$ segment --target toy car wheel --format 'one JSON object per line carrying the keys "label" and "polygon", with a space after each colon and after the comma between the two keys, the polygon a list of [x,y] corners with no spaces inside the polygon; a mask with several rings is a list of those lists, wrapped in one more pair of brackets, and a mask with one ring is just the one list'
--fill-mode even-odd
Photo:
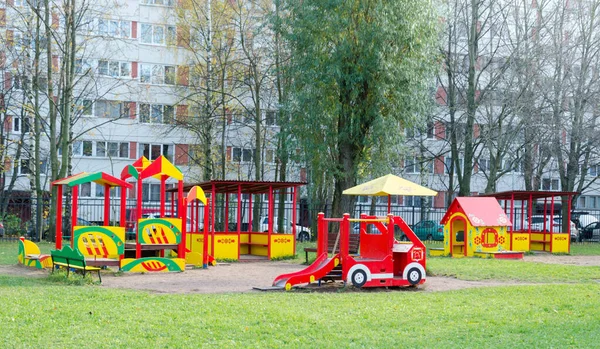
{"label": "toy car wheel", "polygon": [[352,274],[351,281],[353,285],[354,286],[358,288],[362,287],[366,282],[367,281],[367,277],[366,273],[362,270],[357,270]]}
{"label": "toy car wheel", "polygon": [[422,277],[421,271],[418,268],[414,267],[410,269],[407,274],[407,278],[410,284],[412,285],[416,285],[421,281]]}
{"label": "toy car wheel", "polygon": [[298,234],[298,236],[297,240],[301,242],[305,242],[309,240],[309,236],[308,233],[303,231]]}

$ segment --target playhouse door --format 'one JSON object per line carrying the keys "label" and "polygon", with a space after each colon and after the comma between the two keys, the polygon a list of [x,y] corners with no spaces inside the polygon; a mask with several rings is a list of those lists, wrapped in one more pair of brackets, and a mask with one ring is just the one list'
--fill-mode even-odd
{"label": "playhouse door", "polygon": [[467,256],[467,248],[468,244],[465,242],[466,236],[466,220],[462,217],[454,217],[451,222],[450,237],[450,243],[451,255],[456,257],[461,256]]}

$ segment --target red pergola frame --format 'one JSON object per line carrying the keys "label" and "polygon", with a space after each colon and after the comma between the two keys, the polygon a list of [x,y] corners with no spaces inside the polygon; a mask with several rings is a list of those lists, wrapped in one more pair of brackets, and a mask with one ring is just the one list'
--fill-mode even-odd
{"label": "red pergola frame", "polygon": [[[241,234],[242,214],[242,194],[250,194],[248,202],[248,232],[252,232],[252,194],[268,194],[268,239],[270,240],[273,233],[274,209],[274,191],[292,188],[292,220],[293,250],[295,251],[296,245],[297,195],[297,188],[307,184],[304,182],[281,182],[259,181],[216,180],[192,184],[187,184],[183,186],[183,192],[188,192],[192,187],[197,186],[203,189],[205,193],[210,193],[208,205],[211,213],[204,216],[209,216],[209,221],[204,221],[204,230],[208,230],[212,237],[214,236],[216,201],[215,199],[217,194],[225,194],[225,212],[228,212],[229,204],[229,194],[236,194],[237,198],[237,232],[239,240]],[[229,234],[228,219],[228,215],[224,215],[224,232]],[[271,246],[269,243],[268,247],[267,258],[271,259]],[[176,188],[166,190],[174,195],[177,190]],[[214,244],[212,244],[210,254],[214,256]],[[238,247],[238,260],[240,257],[240,250]],[[172,202],[176,199],[172,195]]]}
{"label": "red pergola frame", "polygon": [[[515,213],[515,201],[521,201],[521,220],[520,224],[521,230],[524,225],[524,219],[525,215],[523,211],[525,206],[523,204],[526,200],[528,210],[527,214],[528,220],[528,228],[527,233],[531,234],[531,218],[533,214],[533,203],[535,200],[544,199],[544,208],[543,212],[544,218],[544,231],[546,229],[548,198],[550,198],[550,220],[552,220],[554,215],[554,206],[556,197],[567,197],[568,212],[567,215],[567,234],[569,234],[569,241],[570,239],[570,228],[572,201],[573,196],[581,194],[577,192],[557,191],[508,191],[496,193],[478,195],[481,196],[493,197],[499,200],[504,200],[504,211],[507,212],[507,204],[510,200],[510,219],[513,224],[510,228],[509,233],[513,233],[515,225],[514,223]],[[550,241],[550,249],[552,252],[552,241]],[[512,238],[509,245],[512,250]],[[570,252],[570,243],[569,245],[569,254]]]}

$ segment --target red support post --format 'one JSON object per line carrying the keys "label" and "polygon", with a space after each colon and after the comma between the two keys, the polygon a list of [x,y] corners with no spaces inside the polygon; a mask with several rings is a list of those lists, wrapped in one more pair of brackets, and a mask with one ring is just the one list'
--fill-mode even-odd
{"label": "red support post", "polygon": [[122,227],[126,227],[126,208],[127,188],[125,187],[121,187],[121,191],[120,210],[120,226]]}
{"label": "red support post", "polygon": [[139,179],[137,183],[137,197],[136,224],[135,224],[137,231],[135,232],[136,236],[136,259],[142,258],[141,257],[141,247],[139,239],[139,230],[140,232],[139,221],[142,216],[142,190],[143,184],[141,179]]}
{"label": "red support post", "polygon": [[212,187],[211,200],[212,208],[210,212],[211,218],[210,216],[211,226],[212,241],[211,248],[211,255],[215,257],[214,250],[215,246],[214,242],[215,226],[215,212],[216,192],[216,187],[214,183],[213,182]]}
{"label": "red support post", "polygon": [[[205,270],[208,266],[208,246],[209,242],[208,240],[209,218],[210,220],[209,213],[209,205],[211,205],[211,202],[209,202],[213,199],[211,197],[207,202],[204,209],[204,213],[203,246],[203,253],[202,251],[203,259],[203,267]],[[214,239],[214,229],[213,231],[213,241]],[[214,241],[213,244],[210,244],[214,246]]]}
{"label": "red support post", "polygon": [[253,222],[252,221],[253,217],[252,216],[252,207],[253,201],[252,203],[253,194],[249,194],[249,202],[248,215],[249,219],[248,224],[248,232],[252,232],[253,231],[252,226]]}
{"label": "red support post", "polygon": [[165,217],[166,191],[166,181],[167,177],[166,175],[162,175],[160,179],[160,217]]}
{"label": "red support post", "polygon": [[62,250],[62,211],[63,189],[63,185],[57,185],[57,193],[56,216],[56,228],[55,226],[56,238],[55,245],[57,250]]}
{"label": "red support post", "polygon": [[242,185],[238,184],[237,199],[237,225],[238,245],[238,260],[240,259],[241,245],[240,246],[241,238],[241,216],[242,218],[241,211],[241,199],[242,195],[241,190],[241,186]]}
{"label": "red support post", "polygon": [[104,187],[104,192],[105,190],[104,197],[104,224],[105,226],[109,226],[110,222],[110,189],[111,189],[110,185],[106,184]]}
{"label": "red support post", "polygon": [[71,220],[71,248],[75,247],[74,246],[74,230],[76,223],[77,225],[78,207],[78,189],[79,187],[80,186],[76,185],[72,187],[72,206],[71,211],[72,215]]}
{"label": "red support post", "polygon": [[[178,216],[182,222],[182,235],[180,243],[178,249],[178,258],[182,258],[185,259],[186,241],[187,227],[186,210],[185,202],[183,196],[183,180],[178,180],[178,198],[177,196],[178,203]],[[165,180],[167,176],[164,176]],[[171,201],[174,202],[174,200]]]}
{"label": "red support post", "polygon": [[229,193],[225,193],[225,204],[224,223],[224,230],[226,233],[229,232],[229,223],[228,219],[229,213]]}
{"label": "red support post", "polygon": [[319,211],[318,215],[317,230],[317,236],[318,240],[317,247],[317,259],[322,253],[327,252],[327,237],[326,224],[327,224],[324,218],[324,213]]}
{"label": "red support post", "polygon": [[343,262],[349,254],[349,223],[350,213],[343,213],[343,219],[339,226],[340,232],[340,238],[339,245],[340,257],[343,265]]}
{"label": "red support post", "polygon": [[268,231],[268,258],[270,261],[271,257],[271,238],[273,231],[274,210],[273,195],[273,189],[272,185],[270,185],[268,195],[269,195],[268,212],[268,222],[269,226]]}
{"label": "red support post", "polygon": [[296,251],[296,243],[297,233],[296,229],[297,219],[297,187],[295,186],[294,185],[292,195],[293,193],[292,200],[292,216],[293,224],[292,222],[293,243],[293,252],[295,255]]}

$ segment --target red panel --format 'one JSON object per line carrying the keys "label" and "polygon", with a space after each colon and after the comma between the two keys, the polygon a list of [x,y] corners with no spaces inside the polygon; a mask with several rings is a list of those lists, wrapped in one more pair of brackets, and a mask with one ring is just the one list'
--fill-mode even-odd
{"label": "red panel", "polygon": [[438,157],[436,157],[434,161],[434,173],[437,174],[444,174],[445,170],[444,157],[442,156]]}
{"label": "red panel", "polygon": [[12,120],[12,116],[6,116],[4,120],[4,129],[6,133],[10,132],[11,130]]}
{"label": "red panel", "polygon": [[176,144],[175,149],[175,165],[187,165],[189,162],[189,145],[187,144]]}
{"label": "red panel", "polygon": [[232,155],[232,149],[231,147],[227,147],[227,161],[231,161]]}
{"label": "red panel", "polygon": [[435,97],[436,102],[440,105],[447,105],[447,95],[446,91],[442,86],[438,86]]}
{"label": "red panel", "polygon": [[52,58],[52,67],[53,71],[58,71],[59,69],[59,59],[57,55],[53,55]]}
{"label": "red panel", "polygon": [[4,51],[0,51],[0,69],[4,69],[5,68],[6,60],[6,55]]}
{"label": "red panel", "polygon": [[300,181],[305,182],[307,179],[307,173],[306,168],[301,168],[300,173]]}
{"label": "red panel", "polygon": [[132,78],[137,78],[138,76],[138,62],[132,62],[131,65],[132,65],[132,69],[131,74],[132,72]]}
{"label": "red panel", "polygon": [[434,203],[433,203],[435,208],[444,208],[445,206],[445,192],[438,192],[438,193],[434,198]]}
{"label": "red panel", "polygon": [[137,23],[136,21],[132,21],[131,34],[133,39],[137,38]]}
{"label": "red panel", "polygon": [[176,110],[176,120],[180,122],[184,122],[187,121],[188,113],[188,105],[177,105]]}
{"label": "red panel", "polygon": [[[133,189],[129,190],[128,197],[131,199],[135,199],[137,190],[136,191],[137,185],[137,183],[132,183],[132,188]],[[133,220],[135,220],[135,218],[130,219]]]}
{"label": "red panel", "polygon": [[474,124],[473,127],[473,137],[475,138],[479,138],[480,134],[480,126],[478,124]]}
{"label": "red panel", "polygon": [[189,84],[189,67],[187,66],[179,66],[177,70],[177,83],[180,85],[184,86],[188,86]]}
{"label": "red panel", "polygon": [[439,121],[436,121],[434,127],[435,137],[438,139],[445,139],[445,124]]}
{"label": "red panel", "polygon": [[[137,143],[135,142],[130,142],[130,159],[136,159],[137,157]],[[132,191],[135,192],[135,190]]]}
{"label": "red panel", "polygon": [[7,45],[8,47],[12,47],[14,42],[14,37],[13,30],[6,30],[6,39]]}
{"label": "red panel", "polygon": [[4,75],[4,86],[5,90],[10,90],[12,86],[12,77],[10,72],[5,72]]}
{"label": "red panel", "polygon": [[5,26],[6,24],[6,9],[0,9],[0,26]]}
{"label": "red panel", "polygon": [[136,117],[136,102],[129,102],[129,115],[130,119],[135,119]]}
{"label": "red panel", "polygon": [[58,13],[54,12],[52,14],[52,21],[51,25],[52,29],[58,29],[59,27],[59,18]]}

